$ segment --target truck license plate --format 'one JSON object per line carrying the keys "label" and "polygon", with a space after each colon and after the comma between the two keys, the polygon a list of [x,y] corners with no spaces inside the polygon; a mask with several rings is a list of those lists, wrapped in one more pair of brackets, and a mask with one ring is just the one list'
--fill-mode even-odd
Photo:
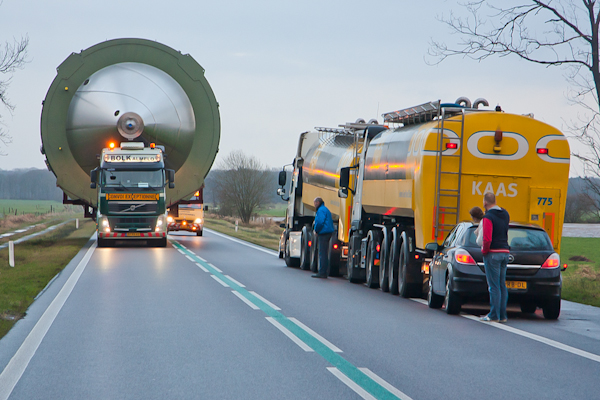
{"label": "truck license plate", "polygon": [[142,235],[138,232],[130,232],[126,234],[126,236],[131,237],[138,237]]}
{"label": "truck license plate", "polygon": [[527,289],[527,282],[523,281],[506,281],[506,285],[507,289],[512,289],[523,290]]}

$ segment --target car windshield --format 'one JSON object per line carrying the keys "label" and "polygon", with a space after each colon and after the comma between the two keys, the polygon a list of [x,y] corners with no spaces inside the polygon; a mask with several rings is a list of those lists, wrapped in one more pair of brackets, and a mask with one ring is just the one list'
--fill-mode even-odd
{"label": "car windshield", "polygon": [[103,182],[106,187],[142,188],[155,188],[164,186],[163,179],[163,170],[103,170]]}
{"label": "car windshield", "polygon": [[[552,245],[545,231],[534,229],[521,228],[511,227],[508,232],[508,240],[511,250],[520,251],[552,250]],[[476,225],[468,229],[464,238],[464,245],[467,247],[477,247],[475,233]]]}

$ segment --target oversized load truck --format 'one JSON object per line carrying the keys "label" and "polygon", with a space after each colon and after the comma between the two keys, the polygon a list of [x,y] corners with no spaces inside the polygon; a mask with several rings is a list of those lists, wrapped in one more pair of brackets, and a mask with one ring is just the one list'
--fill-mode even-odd
{"label": "oversized load truck", "polygon": [[[470,220],[469,209],[474,206],[481,206],[484,192],[494,192],[499,205],[509,210],[512,221],[542,226],[548,234],[557,253],[560,247],[568,183],[570,152],[568,142],[560,131],[527,115],[516,115],[498,111],[477,109],[481,104],[488,105],[484,99],[476,100],[472,108],[469,99],[459,98],[456,103],[444,104],[438,101],[384,114],[385,125],[341,125],[341,129],[321,130],[302,134],[294,163],[285,231],[282,242],[282,252],[291,265],[302,264],[304,254],[310,254],[308,243],[312,241],[310,229],[314,213],[313,198],[320,195],[331,210],[337,227],[337,236],[329,248],[337,246],[341,252],[329,251],[332,263],[346,260],[346,275],[351,282],[366,282],[369,287],[377,287],[405,297],[421,295],[428,282],[429,264],[433,252],[425,249],[429,242],[440,243],[458,222]],[[286,182],[282,173],[280,183]]]}
{"label": "oversized load truck", "polygon": [[217,102],[201,66],[191,57],[159,43],[141,39],[117,39],[104,42],[69,56],[57,69],[57,74],[44,100],[41,118],[41,152],[45,155],[47,167],[57,177],[57,184],[64,192],[63,203],[84,205],[85,215],[96,220],[98,231],[98,245],[102,246],[118,240],[142,239],[165,247],[167,230],[167,208],[177,209],[178,201],[188,199],[201,188],[216,156],[220,135],[220,120]]}

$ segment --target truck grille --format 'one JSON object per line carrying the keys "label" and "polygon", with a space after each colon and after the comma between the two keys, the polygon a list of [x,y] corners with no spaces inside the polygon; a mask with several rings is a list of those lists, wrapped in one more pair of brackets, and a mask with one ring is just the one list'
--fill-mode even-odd
{"label": "truck grille", "polygon": [[152,214],[158,212],[158,206],[157,202],[108,202],[108,212],[111,214]]}
{"label": "truck grille", "polygon": [[111,218],[110,221],[113,229],[125,228],[144,229],[154,229],[156,222],[156,218],[132,217],[125,218]]}

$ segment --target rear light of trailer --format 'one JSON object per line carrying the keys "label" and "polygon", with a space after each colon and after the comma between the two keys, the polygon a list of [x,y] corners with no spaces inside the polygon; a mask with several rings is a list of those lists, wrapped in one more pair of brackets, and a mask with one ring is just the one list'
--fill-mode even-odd
{"label": "rear light of trailer", "polygon": [[450,143],[446,143],[446,149],[457,149],[458,146],[457,143],[449,142]]}
{"label": "rear light of trailer", "polygon": [[455,259],[458,263],[472,265],[476,265],[476,263],[472,256],[465,250],[461,249],[459,249],[455,251],[454,255]]}
{"label": "rear light of trailer", "polygon": [[537,151],[538,154],[548,154],[548,149],[546,148],[538,148]]}
{"label": "rear light of trailer", "polygon": [[312,242],[310,239],[308,242],[308,247],[311,247],[312,246]]}
{"label": "rear light of trailer", "polygon": [[558,254],[556,253],[552,253],[546,260],[541,267],[542,268],[546,269],[550,269],[559,267],[560,263],[560,258]]}
{"label": "rear light of trailer", "polygon": [[376,251],[379,252],[380,252],[381,248],[381,246],[382,245],[378,244],[376,246]]}
{"label": "rear light of trailer", "polygon": [[333,244],[333,249],[336,250],[339,248],[339,245],[336,243]]}
{"label": "rear light of trailer", "polygon": [[342,255],[343,257],[347,257],[348,255],[348,248],[347,246],[343,246],[342,249]]}

